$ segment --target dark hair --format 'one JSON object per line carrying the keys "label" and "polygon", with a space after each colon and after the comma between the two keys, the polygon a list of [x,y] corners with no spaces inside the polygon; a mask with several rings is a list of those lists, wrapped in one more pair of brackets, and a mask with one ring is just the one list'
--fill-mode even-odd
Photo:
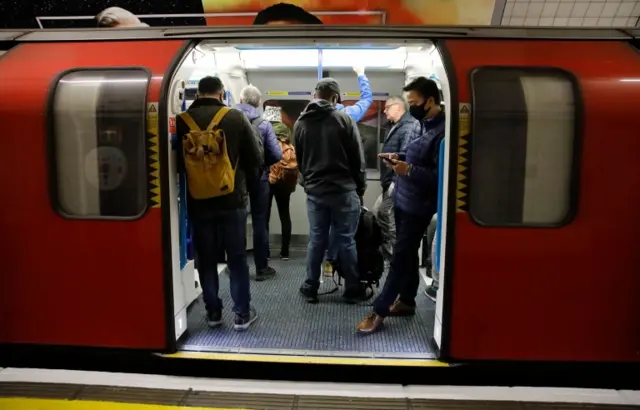
{"label": "dark hair", "polygon": [[339,96],[339,94],[335,93],[335,92],[327,88],[324,88],[316,90],[316,97],[320,99],[330,101],[333,95]]}
{"label": "dark hair", "polygon": [[441,95],[437,85],[435,81],[426,78],[421,76],[413,80],[402,89],[406,92],[410,91],[414,91],[418,93],[426,100],[431,97],[433,98],[436,104],[441,104]]}
{"label": "dark hair", "polygon": [[198,93],[201,95],[208,95],[215,94],[221,92],[224,88],[222,81],[217,77],[212,76],[208,76],[201,79],[198,84]]}
{"label": "dark hair", "polygon": [[301,24],[322,24],[321,20],[312,14],[306,11],[302,8],[292,4],[286,3],[278,3],[261,10],[254,19],[253,25],[264,25],[274,21],[284,21]]}

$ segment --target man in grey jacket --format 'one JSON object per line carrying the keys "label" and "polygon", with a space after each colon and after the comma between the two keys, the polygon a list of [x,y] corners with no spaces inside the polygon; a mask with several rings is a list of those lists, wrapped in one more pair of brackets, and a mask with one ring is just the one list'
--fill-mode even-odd
{"label": "man in grey jacket", "polygon": [[[399,153],[404,151],[407,143],[413,139],[419,137],[421,128],[420,122],[411,116],[408,112],[408,103],[400,96],[389,97],[385,104],[384,112],[386,117],[393,125],[386,137],[384,141],[381,153]],[[394,178],[394,173],[389,163],[380,158],[381,163],[380,170],[380,177],[382,189],[382,201],[378,213],[377,218],[383,234],[383,253],[386,260],[390,260],[393,252],[393,248],[395,241],[395,223],[393,206],[393,202],[389,190]]]}

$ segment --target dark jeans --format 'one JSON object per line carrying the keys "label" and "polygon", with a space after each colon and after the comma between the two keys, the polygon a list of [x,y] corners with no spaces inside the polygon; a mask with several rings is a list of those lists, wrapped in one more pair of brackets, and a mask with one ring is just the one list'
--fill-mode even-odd
{"label": "dark jeans", "polygon": [[250,192],[250,203],[253,232],[253,251],[256,271],[262,270],[268,267],[269,247],[268,229],[269,189],[269,182],[263,178],[251,184]]}
{"label": "dark jeans", "polygon": [[249,272],[246,255],[246,225],[247,213],[245,209],[220,211],[206,219],[192,219],[194,243],[198,257],[198,271],[206,309],[209,312],[218,312],[222,310],[222,302],[219,296],[219,278],[217,269],[218,255],[216,244],[221,243],[227,255],[227,265],[229,270],[231,295],[234,305],[233,310],[236,314],[245,315],[249,313],[250,299],[250,285]]}
{"label": "dark jeans", "polygon": [[282,239],[281,248],[281,255],[288,256],[291,237],[292,227],[290,212],[290,202],[291,192],[290,188],[282,184],[270,184],[270,192],[268,205],[267,222],[267,227],[268,227],[271,214],[271,209],[274,196],[275,199],[281,224]]}
{"label": "dark jeans", "polygon": [[306,283],[317,289],[319,285],[322,261],[328,244],[330,227],[334,234],[335,244],[338,251],[337,255],[345,280],[346,290],[355,289],[359,286],[357,267],[357,254],[355,240],[355,236],[360,216],[360,200],[355,192],[336,194],[319,197],[308,195],[307,200],[307,205],[309,225],[309,241],[307,255],[307,276]]}
{"label": "dark jeans", "polygon": [[400,301],[410,306],[415,306],[415,298],[418,290],[420,278],[419,271],[419,259],[418,254],[422,238],[431,220],[431,214],[427,217],[412,215],[395,207],[396,239],[390,269],[381,292],[374,302],[374,312],[380,316],[385,317],[389,315],[389,309],[399,296]]}

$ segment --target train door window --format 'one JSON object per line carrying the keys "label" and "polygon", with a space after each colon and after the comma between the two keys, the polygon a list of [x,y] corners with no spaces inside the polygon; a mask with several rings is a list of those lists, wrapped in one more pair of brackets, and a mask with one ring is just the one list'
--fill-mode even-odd
{"label": "train door window", "polygon": [[52,170],[52,197],[55,208],[62,216],[74,218],[137,218],[146,211],[148,202],[148,190],[146,134],[146,97],[150,77],[146,70],[137,68],[76,70],[64,74],[52,90],[50,149]]}
{"label": "train door window", "polygon": [[577,107],[579,102],[574,79],[570,74],[559,70],[519,69],[493,67],[476,69],[471,77],[473,98],[473,132],[471,140],[470,189],[469,212],[476,222],[485,226],[540,226],[557,227],[569,222],[575,210],[575,199],[574,190],[576,177],[574,173],[577,129]]}
{"label": "train door window", "polygon": [[[271,99],[264,102],[263,109],[267,109],[267,107],[278,107],[280,108],[279,112],[283,123],[291,130],[293,130],[293,126],[300,115],[309,103],[309,99],[283,99],[279,100]],[[291,142],[295,144],[292,137]]]}

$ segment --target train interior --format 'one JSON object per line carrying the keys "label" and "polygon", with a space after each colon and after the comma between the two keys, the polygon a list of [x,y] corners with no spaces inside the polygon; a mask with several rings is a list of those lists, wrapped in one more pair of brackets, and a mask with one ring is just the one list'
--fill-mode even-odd
{"label": "train interior", "polygon": [[[355,325],[369,312],[372,299],[359,305],[345,305],[338,292],[322,296],[318,305],[308,304],[299,298],[298,289],[304,279],[308,226],[304,191],[299,186],[291,197],[292,239],[290,261],[279,260],[281,228],[277,207],[273,204],[269,225],[271,257],[270,264],[277,272],[275,278],[261,282],[251,281],[252,300],[260,317],[249,332],[236,332],[228,325],[213,330],[207,327],[190,234],[190,226],[185,207],[186,185],[174,172],[170,172],[172,207],[173,274],[176,337],[180,351],[193,352],[331,356],[410,359],[430,359],[435,357],[435,346],[439,345],[443,291],[439,292],[436,304],[423,293],[430,280],[421,267],[421,284],[417,299],[418,311],[415,317],[397,318],[381,333],[363,338],[355,332]],[[368,184],[364,205],[371,209],[381,192],[379,181],[380,162],[377,156],[390,126],[384,115],[384,103],[389,96],[402,95],[403,86],[418,75],[436,80],[441,88],[444,107],[449,99],[449,87],[441,57],[432,43],[408,44],[326,44],[263,46],[255,44],[236,47],[211,43],[204,41],[187,54],[172,80],[168,105],[171,134],[175,140],[174,117],[193,102],[199,78],[209,75],[219,76],[225,85],[228,106],[238,104],[241,89],[250,83],[262,92],[262,108],[279,107],[283,122],[290,128],[310,100],[319,77],[333,77],[340,83],[343,103],[347,106],[360,100],[360,87],[353,66],[363,67],[370,82],[373,98],[372,105],[358,124],[366,157]],[[232,323],[228,276],[225,264],[219,264],[220,292],[225,308],[224,323]],[[446,221],[446,171],[441,174],[440,217]],[[251,275],[255,275],[252,248],[251,218],[247,218],[248,259]],[[323,275],[320,292],[326,291],[335,286],[332,277]],[[444,245],[439,245],[438,255],[444,254]],[[437,239],[443,244],[446,232]],[[175,168],[175,151],[171,163]]]}

